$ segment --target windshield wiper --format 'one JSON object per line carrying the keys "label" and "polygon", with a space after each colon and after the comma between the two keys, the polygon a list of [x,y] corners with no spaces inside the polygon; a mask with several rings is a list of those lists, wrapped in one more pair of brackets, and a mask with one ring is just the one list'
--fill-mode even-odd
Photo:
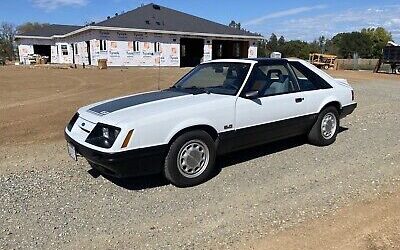
{"label": "windshield wiper", "polygon": [[190,86],[192,87],[187,87],[185,88],[179,87],[179,89],[188,90],[193,90],[200,91],[200,92],[209,94],[211,93],[208,89],[204,88],[200,88],[196,86]]}

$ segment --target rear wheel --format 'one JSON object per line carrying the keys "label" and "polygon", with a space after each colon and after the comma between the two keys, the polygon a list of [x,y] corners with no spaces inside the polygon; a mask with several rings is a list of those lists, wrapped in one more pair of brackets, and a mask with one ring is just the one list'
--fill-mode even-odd
{"label": "rear wheel", "polygon": [[336,139],[337,134],[339,129],[339,115],[337,110],[335,107],[329,106],[321,111],[316,122],[313,126],[308,135],[308,139],[311,144],[319,146],[326,146],[332,144]]}
{"label": "rear wheel", "polygon": [[165,161],[164,172],[166,178],[174,185],[180,187],[188,187],[197,185],[207,180],[211,174],[214,166],[216,155],[215,143],[211,136],[207,132],[200,130],[188,132],[178,137],[171,145]]}

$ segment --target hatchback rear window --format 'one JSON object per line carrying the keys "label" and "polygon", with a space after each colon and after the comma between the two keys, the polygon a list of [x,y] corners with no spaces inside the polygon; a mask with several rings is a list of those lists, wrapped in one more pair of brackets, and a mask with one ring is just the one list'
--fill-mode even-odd
{"label": "hatchback rear window", "polygon": [[305,66],[302,63],[294,61],[296,62],[289,62],[292,67],[295,74],[297,78],[299,85],[301,91],[306,91],[322,89],[332,88],[328,83],[317,74],[310,69]]}

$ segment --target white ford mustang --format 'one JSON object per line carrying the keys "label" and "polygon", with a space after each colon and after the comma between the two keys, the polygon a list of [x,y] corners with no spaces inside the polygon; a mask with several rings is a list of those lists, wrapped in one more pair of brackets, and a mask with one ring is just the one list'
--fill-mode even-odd
{"label": "white ford mustang", "polygon": [[241,60],[216,60],[199,65],[191,71],[169,89],[132,95],[96,103],[79,109],[66,127],[65,132],[69,154],[76,160],[77,154],[85,157],[92,167],[107,175],[118,177],[125,177],[161,173],[173,184],[180,187],[196,185],[206,180],[212,172],[216,157],[218,155],[302,134],[307,135],[310,143],[319,146],[325,146],[334,142],[339,129],[339,120],[353,112],[357,105],[354,99],[354,92],[345,79],[335,79],[308,63],[298,59],[245,59]]}

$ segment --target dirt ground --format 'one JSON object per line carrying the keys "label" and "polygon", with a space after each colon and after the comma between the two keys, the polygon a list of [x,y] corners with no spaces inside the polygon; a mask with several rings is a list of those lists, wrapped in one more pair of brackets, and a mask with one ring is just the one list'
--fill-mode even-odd
{"label": "dirt ground", "polygon": [[4,146],[36,142],[60,140],[64,136],[60,132],[76,110],[80,107],[103,99],[156,89],[159,81],[161,88],[165,87],[177,80],[187,69],[172,68],[166,69],[161,69],[159,73],[151,69],[142,68],[136,69],[115,69],[103,71],[92,69],[67,69],[15,67],[0,67],[0,118],[0,141],[6,142]]}
{"label": "dirt ground", "polygon": [[[284,150],[257,149],[250,153],[248,159],[228,159],[226,165],[234,165],[206,184],[193,189],[193,194],[169,186],[151,187],[132,193],[105,179],[100,182],[94,182],[78,168],[88,167],[84,163],[70,164],[66,155],[63,138],[63,129],[78,107],[103,99],[170,86],[189,69],[165,68],[160,70],[148,68],[98,70],[94,69],[56,69],[7,66],[0,68],[0,141],[0,180],[2,209],[0,213],[0,224],[4,225],[0,232],[0,248],[24,248],[28,247],[51,248],[128,248],[132,246],[123,240],[129,239],[137,244],[135,248],[188,248],[313,249],[400,249],[400,140],[398,131],[393,129],[399,121],[400,76],[348,71],[328,71],[335,77],[348,79],[355,87],[360,106],[354,115],[343,123],[348,129],[331,148],[317,149],[307,145],[283,146]],[[126,228],[141,227],[137,234],[131,235],[129,231],[119,232],[125,224]],[[41,225],[46,233],[44,238],[36,234],[35,228]],[[185,244],[185,239],[197,238],[202,247],[192,242]],[[318,168],[321,163],[333,168],[320,172]],[[58,217],[76,205],[76,210],[70,211],[71,216]],[[183,212],[192,209],[194,219]],[[124,213],[137,216],[125,220]],[[105,237],[112,232],[116,233],[106,242]],[[113,219],[108,221],[102,215],[106,213]],[[165,215],[159,219],[154,211]],[[327,197],[336,197],[334,202]],[[87,219],[95,213],[93,220]],[[314,205],[319,211],[314,213]],[[99,204],[92,207],[93,201]],[[62,204],[66,207],[53,207]],[[156,241],[149,241],[152,236]]]}
{"label": "dirt ground", "polygon": [[367,249],[371,250],[386,249],[400,249],[400,193],[383,194],[378,198],[360,203],[353,204],[325,217],[307,222],[296,227],[276,234],[272,236],[259,240],[254,243],[250,243],[250,249],[274,249],[278,250],[291,249]]}

